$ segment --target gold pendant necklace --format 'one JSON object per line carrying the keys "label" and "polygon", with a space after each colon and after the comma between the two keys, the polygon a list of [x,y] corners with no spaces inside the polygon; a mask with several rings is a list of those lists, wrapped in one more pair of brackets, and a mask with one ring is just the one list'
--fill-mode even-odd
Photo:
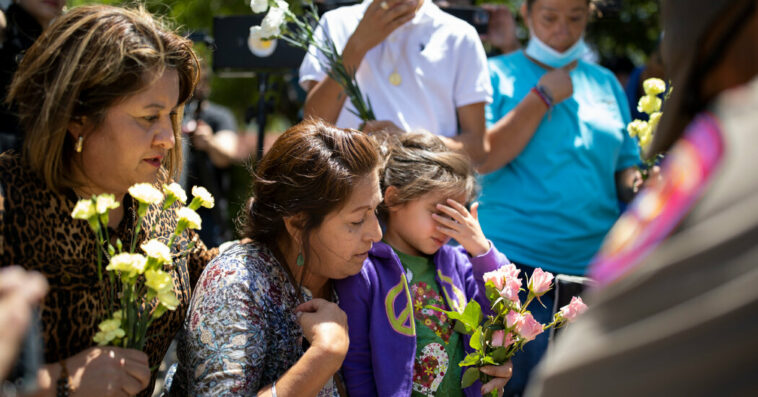
{"label": "gold pendant necklace", "polygon": [[398,86],[402,83],[402,79],[400,75],[397,71],[396,69],[390,74],[389,78],[389,82],[393,85]]}

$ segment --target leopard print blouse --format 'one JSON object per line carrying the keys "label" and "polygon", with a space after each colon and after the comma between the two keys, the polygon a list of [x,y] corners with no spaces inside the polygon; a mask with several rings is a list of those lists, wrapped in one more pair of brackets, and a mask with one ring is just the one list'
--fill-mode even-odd
{"label": "leopard print blouse", "polygon": [[[54,363],[96,345],[92,340],[98,324],[110,314],[107,296],[107,276],[98,281],[96,256],[97,242],[86,221],[73,219],[70,215],[77,201],[75,193],[58,194],[48,189],[43,181],[28,169],[16,154],[7,153],[0,155],[0,266],[18,265],[41,273],[47,278],[50,288],[40,307],[44,344],[44,358],[47,363]],[[144,351],[148,355],[151,368],[158,368],[173,337],[182,325],[193,288],[206,264],[218,253],[217,249],[208,250],[195,233],[189,230],[183,233],[172,248],[174,255],[194,240],[195,246],[187,257],[174,259],[174,268],[171,272],[175,291],[181,303],[177,310],[167,312],[150,326]],[[139,238],[140,243],[146,236],[144,230],[157,223],[156,231],[159,239],[166,242],[176,225],[176,220],[160,212],[158,206],[151,206],[143,222],[143,228]],[[124,218],[115,231],[110,231],[128,247],[136,221],[136,205],[127,194],[122,204],[125,208]],[[150,386],[139,395],[149,396],[154,386],[157,370],[152,373]],[[103,258],[103,268],[108,260]]]}

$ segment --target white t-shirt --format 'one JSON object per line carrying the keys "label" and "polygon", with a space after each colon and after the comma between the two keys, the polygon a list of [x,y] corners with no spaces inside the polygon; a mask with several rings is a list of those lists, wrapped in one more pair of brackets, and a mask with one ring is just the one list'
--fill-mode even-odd
{"label": "white t-shirt", "polygon": [[[492,89],[489,77],[485,52],[475,29],[467,23],[442,11],[430,0],[425,0],[413,19],[395,30],[381,43],[367,52],[356,73],[356,80],[364,95],[369,97],[371,105],[378,120],[389,120],[407,131],[422,129],[448,137],[458,134],[456,109],[463,106],[492,100]],[[325,33],[332,38],[337,49],[342,51],[361,20],[371,0],[366,0],[360,4],[342,7],[324,14],[316,31],[316,38],[321,39]],[[317,49],[311,47],[300,68],[300,83],[304,88],[307,81],[320,81],[327,77],[327,69],[320,63],[326,60]],[[336,125],[342,128],[358,128],[362,121],[347,109],[354,109],[348,98],[340,113]],[[390,77],[395,71],[401,76],[401,83],[397,87],[389,82]]]}

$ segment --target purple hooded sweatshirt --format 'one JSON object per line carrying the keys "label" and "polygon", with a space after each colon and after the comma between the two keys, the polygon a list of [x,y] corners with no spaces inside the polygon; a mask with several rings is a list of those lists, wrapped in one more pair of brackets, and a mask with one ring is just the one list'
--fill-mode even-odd
{"label": "purple hooded sweatshirt", "polygon": [[[389,245],[380,242],[373,245],[360,273],[342,280],[335,280],[335,288],[339,297],[339,305],[347,314],[350,342],[349,348],[342,370],[349,394],[354,397],[373,396],[410,396],[412,389],[413,367],[416,353],[416,334],[412,301],[404,269],[397,255]],[[508,259],[490,244],[491,248],[486,254],[472,258],[462,247],[444,246],[433,255],[433,262],[436,268],[436,281],[450,309],[462,312],[468,300],[475,299],[486,313],[490,306],[485,294],[483,274],[497,269],[509,263]],[[480,396],[481,383],[477,382],[463,391],[466,396]],[[473,351],[469,346],[469,335],[464,335],[463,343],[467,352]]]}

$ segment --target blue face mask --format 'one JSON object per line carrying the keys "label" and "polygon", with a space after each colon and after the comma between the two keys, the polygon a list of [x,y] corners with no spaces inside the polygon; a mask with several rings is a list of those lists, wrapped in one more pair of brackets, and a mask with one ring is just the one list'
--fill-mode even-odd
{"label": "blue face mask", "polygon": [[563,52],[558,52],[543,42],[532,33],[529,42],[525,51],[526,55],[544,64],[554,68],[560,68],[580,58],[585,52],[587,47],[582,37],[573,45],[567,50]]}

